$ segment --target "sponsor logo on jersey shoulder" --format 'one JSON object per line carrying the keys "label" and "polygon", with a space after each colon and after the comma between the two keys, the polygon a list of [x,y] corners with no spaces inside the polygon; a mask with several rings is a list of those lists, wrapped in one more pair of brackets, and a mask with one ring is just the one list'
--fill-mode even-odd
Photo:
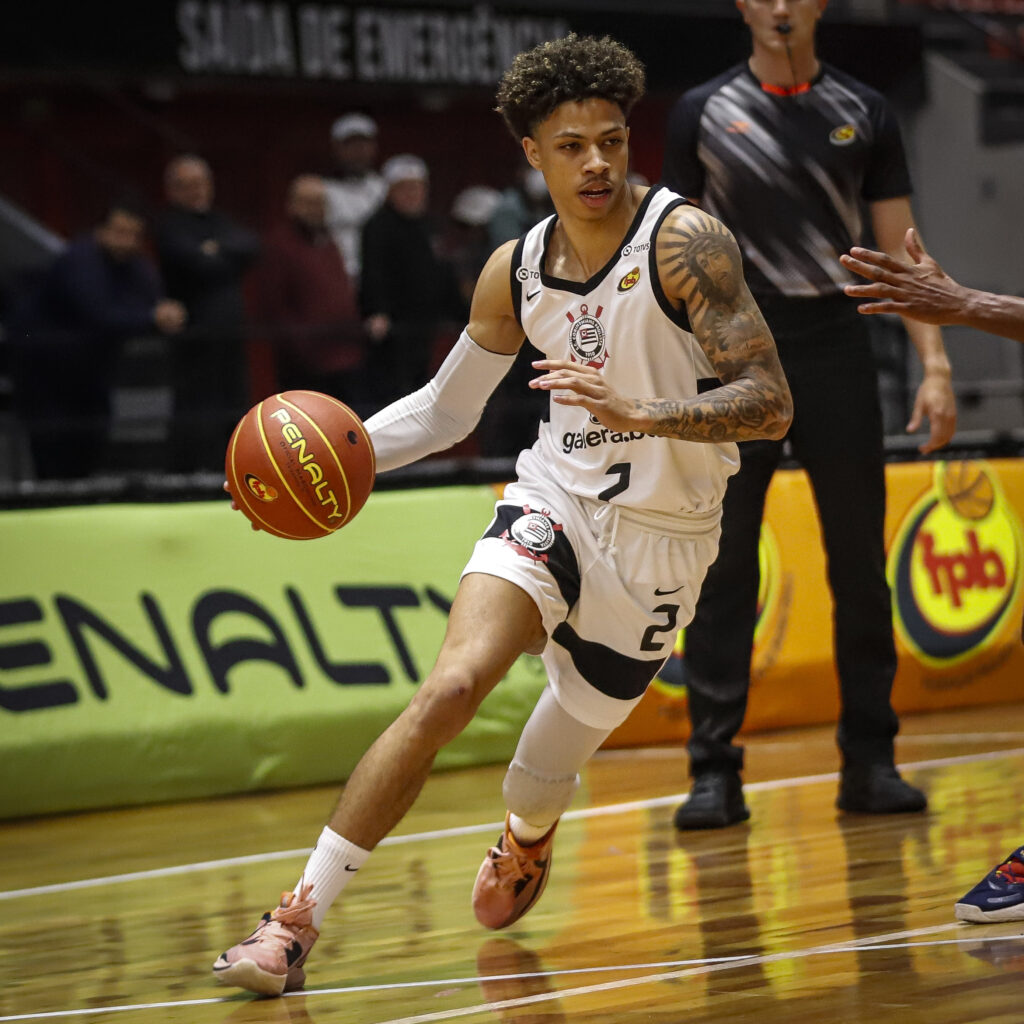
{"label": "sponsor logo on jersey shoulder", "polygon": [[633,244],[626,244],[621,250],[620,255],[625,258],[631,255],[649,251],[651,246],[650,240]]}
{"label": "sponsor logo on jersey shoulder", "polygon": [[529,280],[536,280],[540,278],[540,273],[537,269],[520,266],[516,271],[515,275],[518,280],[522,282]]}
{"label": "sponsor logo on jersey shoulder", "polygon": [[252,473],[245,475],[244,482],[248,490],[258,499],[264,502],[270,502],[275,500],[279,496],[275,488],[265,483]]}
{"label": "sponsor logo on jersey shoulder", "polygon": [[571,326],[569,336],[570,360],[598,369],[603,368],[609,356],[606,346],[605,330],[600,320],[604,307],[598,306],[595,312],[591,315],[588,304],[583,303],[576,315],[567,311],[566,316]]}
{"label": "sponsor logo on jersey shoulder", "polygon": [[633,268],[618,282],[617,291],[621,293],[629,291],[639,282],[641,273],[639,266]]}
{"label": "sponsor logo on jersey shoulder", "polygon": [[935,668],[955,666],[977,655],[999,641],[1021,590],[1021,527],[1014,510],[1002,494],[994,468],[982,461],[935,464],[932,486],[912,505],[899,527],[888,557],[887,574],[892,588],[897,634],[921,662]]}
{"label": "sponsor logo on jersey shoulder", "polygon": [[854,125],[847,123],[833,129],[829,136],[829,140],[833,145],[840,146],[848,145],[854,142],[857,138],[857,130]]}
{"label": "sponsor logo on jersey shoulder", "polygon": [[517,553],[536,561],[547,562],[549,557],[547,552],[551,549],[555,542],[557,534],[563,530],[562,525],[553,521],[548,510],[534,511],[527,505],[523,505],[523,516],[515,520],[501,536]]}

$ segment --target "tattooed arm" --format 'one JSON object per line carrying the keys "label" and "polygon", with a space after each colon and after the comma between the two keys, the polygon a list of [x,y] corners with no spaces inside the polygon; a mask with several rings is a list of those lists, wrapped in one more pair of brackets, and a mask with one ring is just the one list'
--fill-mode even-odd
{"label": "tattooed arm", "polygon": [[784,436],[792,417],[791,397],[772,336],[744,280],[740,250],[732,234],[717,219],[695,208],[682,207],[667,218],[658,235],[656,254],[661,281],[667,296],[678,306],[685,304],[695,336],[723,385],[692,399],[649,401],[650,413],[658,421],[657,433],[690,439],[715,441],[766,438],[778,439]]}
{"label": "tattooed arm", "polygon": [[733,236],[718,220],[692,207],[681,207],[664,220],[656,240],[656,254],[661,284],[675,307],[687,309],[693,332],[723,385],[693,398],[625,398],[612,390],[598,371],[575,364],[543,360],[532,365],[548,372],[530,382],[532,387],[546,390],[568,389],[568,393],[552,395],[554,403],[583,406],[609,428],[705,442],[783,438],[792,418],[792,401],[771,334],[743,278],[740,252]]}

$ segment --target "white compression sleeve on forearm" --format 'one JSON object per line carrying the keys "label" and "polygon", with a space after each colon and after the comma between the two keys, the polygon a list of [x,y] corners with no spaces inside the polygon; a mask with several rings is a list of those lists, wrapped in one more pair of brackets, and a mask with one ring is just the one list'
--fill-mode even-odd
{"label": "white compression sleeve on forearm", "polygon": [[490,396],[513,364],[516,355],[491,352],[479,347],[464,330],[433,379],[422,388],[392,403],[365,421],[374,448],[377,470],[384,471],[408,464],[428,454],[446,449],[466,437],[475,427]]}

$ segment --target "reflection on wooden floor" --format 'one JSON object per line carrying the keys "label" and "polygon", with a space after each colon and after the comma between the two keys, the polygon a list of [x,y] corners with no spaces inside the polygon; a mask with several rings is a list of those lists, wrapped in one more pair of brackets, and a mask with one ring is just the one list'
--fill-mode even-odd
{"label": "reflection on wooden floor", "polygon": [[1024,707],[1016,705],[905,718],[897,752],[908,777],[930,793],[926,816],[839,816],[834,808],[837,757],[830,727],[749,737],[747,759],[749,823],[716,832],[676,834],[671,814],[687,786],[685,756],[668,748],[601,753],[588,769],[573,811],[559,829],[552,879],[542,900],[516,927],[494,935],[478,928],[469,907],[469,890],[480,860],[499,829],[501,767],[434,775],[416,807],[333,909],[311,958],[307,991],[276,1000],[260,1000],[217,987],[207,971],[217,952],[238,940],[295,880],[335,798],[332,788],[10,823],[0,832],[0,1021],[169,1022],[404,1024],[451,1021],[544,1024],[895,1022],[902,1024],[1019,1024],[1024,1018],[1024,923],[972,926],[953,921],[952,903],[1024,838]]}

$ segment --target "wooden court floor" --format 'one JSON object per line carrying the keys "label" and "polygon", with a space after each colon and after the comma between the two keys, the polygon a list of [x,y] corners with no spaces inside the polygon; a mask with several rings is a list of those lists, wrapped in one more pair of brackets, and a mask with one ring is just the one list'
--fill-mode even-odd
{"label": "wooden court floor", "polygon": [[956,923],[952,904],[997,861],[1024,841],[1024,704],[904,717],[897,757],[907,776],[929,792],[930,811],[918,816],[840,816],[834,807],[837,759],[831,727],[749,736],[746,775],[751,822],[715,832],[676,834],[670,816],[688,785],[683,752],[667,748],[602,752],[588,768],[574,807],[560,825],[550,885],[534,910],[506,933],[486,933],[473,919],[468,895],[484,850],[498,836],[501,767],[435,774],[410,815],[376,853],[330,914],[310,962],[307,990],[271,1001],[217,987],[208,970],[216,954],[245,935],[295,880],[335,798],[334,787],[6,823],[0,832],[0,1020],[115,1024],[304,1022],[308,1024],[425,1024],[429,1022],[560,1024],[864,1022],[868,1024],[1021,1024],[1024,1019],[1024,923],[976,926]]}

